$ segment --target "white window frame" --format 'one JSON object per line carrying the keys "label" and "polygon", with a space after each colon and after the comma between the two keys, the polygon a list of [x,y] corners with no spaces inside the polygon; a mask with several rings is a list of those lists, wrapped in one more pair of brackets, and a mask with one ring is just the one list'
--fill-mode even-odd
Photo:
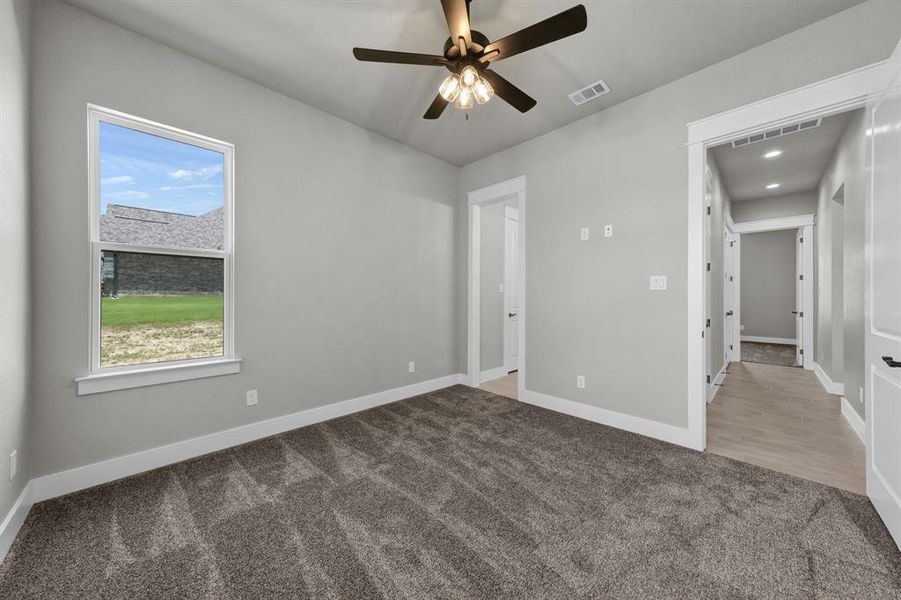
{"label": "white window frame", "polygon": [[[234,148],[232,144],[89,103],[87,107],[90,221],[91,283],[90,289],[91,323],[88,375],[76,379],[79,395],[236,373],[240,371],[240,359],[235,356],[234,335]],[[224,227],[224,241],[222,250],[155,246],[142,246],[100,240],[99,224],[100,216],[100,145],[100,122],[112,124],[221,153],[223,157]],[[115,251],[223,259],[223,322],[223,356],[149,363],[116,367],[100,367],[102,251]]]}

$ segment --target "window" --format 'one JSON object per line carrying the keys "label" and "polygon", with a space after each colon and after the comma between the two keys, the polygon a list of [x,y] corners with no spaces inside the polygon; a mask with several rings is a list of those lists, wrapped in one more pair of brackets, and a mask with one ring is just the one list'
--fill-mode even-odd
{"label": "window", "polygon": [[[230,288],[232,261],[232,197],[233,145],[95,106],[89,106],[92,284],[91,376],[79,379],[79,393],[136,386],[129,383],[110,383],[110,376],[143,372],[165,372],[168,366],[180,374],[165,376],[159,381],[141,378],[142,385],[237,371],[237,367],[223,371],[221,365],[234,360],[232,338],[232,301]],[[104,377],[103,389],[94,389],[99,377]],[[216,365],[208,374],[202,366]]]}

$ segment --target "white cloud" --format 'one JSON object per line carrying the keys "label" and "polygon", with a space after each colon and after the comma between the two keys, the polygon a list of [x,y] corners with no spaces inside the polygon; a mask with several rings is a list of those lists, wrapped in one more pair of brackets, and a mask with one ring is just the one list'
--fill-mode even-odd
{"label": "white cloud", "polygon": [[144,192],[135,190],[128,190],[124,191],[103,194],[105,199],[124,200],[135,200],[148,198],[148,194]]}
{"label": "white cloud", "polygon": [[179,186],[164,186],[158,189],[162,191],[174,191],[192,189],[201,189],[218,188],[222,187],[218,184],[203,183],[199,184],[195,184]]}
{"label": "white cloud", "polygon": [[185,181],[202,181],[207,180],[221,173],[222,169],[222,165],[210,165],[194,170],[180,169],[169,173],[170,177]]}
{"label": "white cloud", "polygon": [[130,184],[135,182],[134,177],[127,175],[120,176],[115,176],[101,179],[101,184],[105,185],[124,184]]}

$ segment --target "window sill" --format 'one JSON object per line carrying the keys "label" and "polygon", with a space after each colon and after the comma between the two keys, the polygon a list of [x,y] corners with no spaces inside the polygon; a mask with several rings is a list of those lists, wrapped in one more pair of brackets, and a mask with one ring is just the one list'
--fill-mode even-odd
{"label": "window sill", "polygon": [[221,358],[220,359],[170,364],[146,367],[138,367],[133,369],[87,375],[76,379],[78,395],[85,395],[197,379],[240,373],[241,358]]}

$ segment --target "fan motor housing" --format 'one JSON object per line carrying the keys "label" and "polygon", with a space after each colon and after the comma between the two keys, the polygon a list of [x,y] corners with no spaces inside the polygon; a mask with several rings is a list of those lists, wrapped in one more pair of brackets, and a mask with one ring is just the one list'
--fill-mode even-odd
{"label": "fan motor housing", "polygon": [[[471,36],[472,44],[468,49],[468,54],[479,55],[490,42],[486,36],[480,32],[475,30],[471,30]],[[445,42],[443,54],[449,60],[457,60],[461,58],[458,47],[450,37]]]}

